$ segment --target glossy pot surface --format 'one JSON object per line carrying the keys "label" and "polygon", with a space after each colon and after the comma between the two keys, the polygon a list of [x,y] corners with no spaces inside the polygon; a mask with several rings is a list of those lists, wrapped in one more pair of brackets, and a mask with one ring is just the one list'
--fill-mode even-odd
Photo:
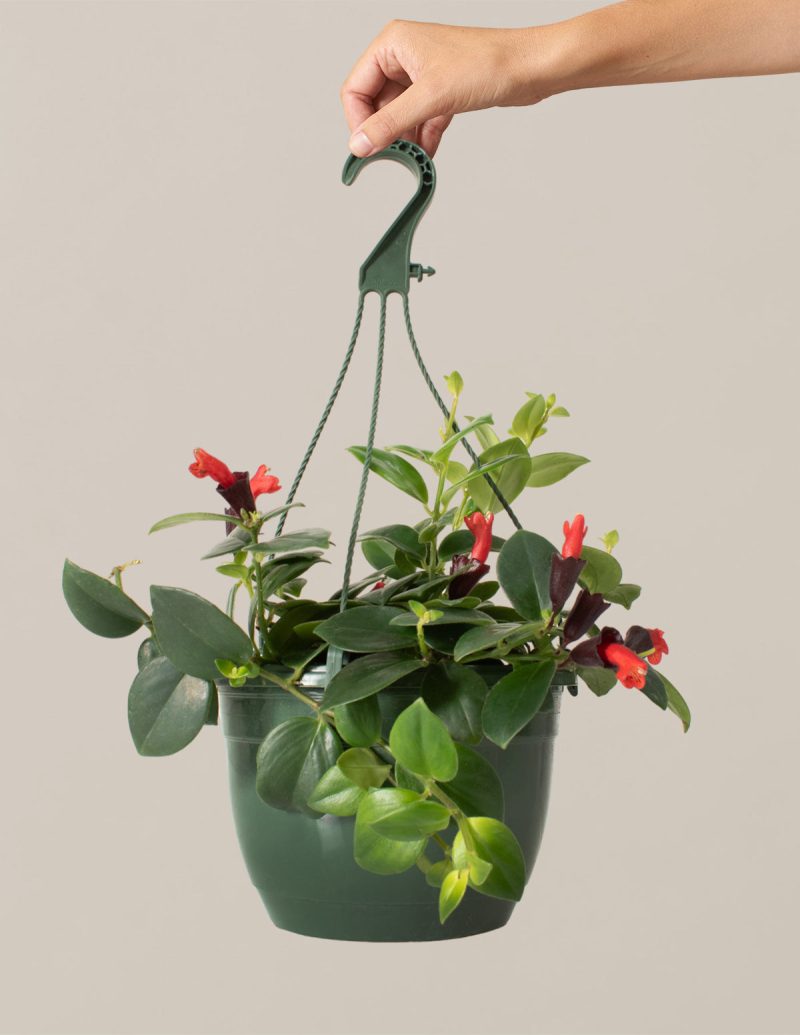
{"label": "glossy pot surface", "polygon": [[[343,940],[386,941],[422,941],[457,938],[497,929],[507,922],[515,904],[468,890],[463,902],[443,927],[438,920],[438,889],[429,886],[417,867],[398,875],[380,876],[361,869],[353,859],[353,819],[327,816],[316,819],[297,813],[287,813],[268,806],[258,796],[255,789],[256,755],[262,739],[280,723],[309,711],[302,703],[274,684],[253,685],[237,688],[219,683],[220,713],[227,746],[232,804],[238,838],[249,874],[276,926],[299,934]],[[542,709],[504,751],[485,740],[475,748],[493,764],[505,789],[505,820],[520,841],[530,878],[542,838],[548,804],[554,745],[563,686],[573,681],[559,674]],[[419,680],[410,677],[378,695],[387,729],[396,716],[419,695]],[[501,666],[487,666],[482,672],[490,684],[504,672]],[[310,695],[320,694],[313,686],[315,676],[312,672],[304,691]]]}

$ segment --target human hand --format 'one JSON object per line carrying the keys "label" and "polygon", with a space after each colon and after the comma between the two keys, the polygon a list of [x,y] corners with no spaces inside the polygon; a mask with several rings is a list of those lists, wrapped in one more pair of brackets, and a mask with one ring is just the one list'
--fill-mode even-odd
{"label": "human hand", "polygon": [[542,75],[531,74],[532,58],[536,58],[536,30],[476,28],[394,20],[383,29],[354,66],[342,88],[341,97],[351,134],[350,150],[360,158],[379,151],[400,137],[414,140],[432,157],[454,114],[491,107],[532,104],[550,95],[543,63]]}

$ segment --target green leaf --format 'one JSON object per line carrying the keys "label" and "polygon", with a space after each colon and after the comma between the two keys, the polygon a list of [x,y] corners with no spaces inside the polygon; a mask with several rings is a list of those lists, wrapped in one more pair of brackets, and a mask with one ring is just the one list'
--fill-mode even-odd
{"label": "green leaf", "polygon": [[308,800],[324,775],[336,761],[342,744],[333,730],[323,720],[301,716],[287,720],[272,730],[262,743],[257,753],[256,790],[260,797],[270,806],[287,811],[299,811],[313,815],[317,814],[308,808]]}
{"label": "green leaf", "polygon": [[482,719],[485,735],[504,749],[511,740],[537,713],[546,699],[556,667],[555,662],[522,662],[515,666],[512,672],[500,679],[490,690],[483,709]]}
{"label": "green leaf", "polygon": [[525,489],[530,471],[531,462],[526,447],[518,438],[511,438],[494,445],[479,455],[479,466],[471,469],[465,479],[455,482],[444,495],[443,501],[448,502],[459,488],[468,487],[470,497],[481,511],[498,513],[502,506],[483,475],[489,474],[507,501],[512,502]]}
{"label": "green leaf", "polygon": [[427,838],[423,837],[413,841],[401,842],[384,837],[371,825],[397,806],[398,795],[408,795],[407,800],[415,800],[419,797],[412,791],[386,788],[370,790],[360,804],[356,816],[354,839],[354,856],[357,864],[370,872],[387,875],[402,872],[412,867],[425,849]]}
{"label": "green leaf", "polygon": [[312,792],[308,800],[309,807],[319,812],[339,816],[350,816],[356,814],[358,807],[365,796],[367,792],[348,779],[338,766],[334,765],[324,774]]}
{"label": "green leaf", "polygon": [[317,563],[329,563],[317,554],[307,554],[291,561],[284,558],[263,564],[264,574],[262,582],[262,591],[266,599],[302,575]]}
{"label": "green leaf", "polygon": [[430,864],[425,872],[426,883],[433,887],[441,887],[445,877],[452,871],[452,864],[449,859],[442,859],[434,863]]}
{"label": "green leaf", "polygon": [[422,667],[423,663],[419,657],[393,652],[381,652],[364,656],[348,663],[332,678],[325,691],[322,701],[322,707],[327,709],[338,705],[347,704],[366,698],[395,683],[402,678]]}
{"label": "green leaf", "polygon": [[454,370],[448,375],[444,379],[448,390],[453,397],[457,399],[462,393],[464,386],[463,378],[459,372]]}
{"label": "green leaf", "polygon": [[[419,501],[426,505],[428,500],[428,492],[424,480],[419,472],[407,461],[393,453],[380,449],[373,449],[370,470]],[[363,464],[366,458],[366,449],[362,446],[352,446],[347,450]]]}
{"label": "green leaf", "polygon": [[414,629],[391,626],[392,619],[406,613],[402,608],[366,605],[353,608],[335,615],[320,624],[317,628],[317,635],[327,642],[344,650],[359,653],[389,650],[411,646],[416,642],[416,634]]}
{"label": "green leaf", "polygon": [[671,711],[680,719],[683,725],[684,732],[688,732],[691,724],[691,715],[689,707],[687,703],[675,686],[671,683],[663,673],[658,672],[660,679],[666,690],[667,696],[667,707]]}
{"label": "green leaf", "polygon": [[573,454],[562,452],[554,452],[534,456],[531,460],[531,470],[527,484],[531,487],[543,487],[559,482],[579,467],[589,462],[588,458]]}
{"label": "green leaf", "polygon": [[495,647],[499,644],[508,636],[514,633],[520,626],[516,623],[493,623],[489,625],[483,625],[474,627],[466,632],[460,637],[455,645],[454,660],[460,662],[473,655]]}
{"label": "green leaf", "polygon": [[179,670],[212,682],[218,675],[215,658],[225,658],[243,664],[249,661],[253,652],[252,642],[242,629],[212,603],[187,590],[164,586],[152,586],[151,591],[154,628],[161,650]]}
{"label": "green leaf", "polygon": [[387,569],[393,566],[395,562],[395,550],[391,548],[385,542],[376,540],[365,540],[361,542],[362,552],[369,565],[377,571]]}
{"label": "green leaf", "polygon": [[253,535],[248,529],[236,526],[229,536],[203,555],[202,559],[212,559],[230,553],[238,553],[253,542]]}
{"label": "green leaf", "polygon": [[[500,439],[492,426],[486,425],[481,425],[476,428],[476,436],[483,450],[487,450],[500,443]],[[466,420],[471,420],[475,418],[467,416]]]}
{"label": "green leaf", "polygon": [[472,420],[450,436],[430,457],[431,463],[443,464],[447,462],[453,450],[458,443],[467,436],[475,431],[480,426],[491,424],[492,420],[491,416],[488,415]]}
{"label": "green leaf", "polygon": [[153,658],[162,656],[161,652],[156,641],[153,637],[148,637],[140,644],[137,654],[137,667],[140,672]]}
{"label": "green leaf", "polygon": [[309,528],[283,534],[270,540],[249,546],[249,552],[256,554],[275,554],[309,550],[310,549],[326,549],[331,546],[330,531],[319,528]]}
{"label": "green leaf", "polygon": [[668,706],[668,696],[667,689],[660,675],[655,669],[648,664],[645,684],[641,692],[660,708],[666,710]]}
{"label": "green leaf", "polygon": [[538,619],[541,615],[542,610],[550,607],[550,577],[553,555],[558,551],[549,541],[535,533],[520,529],[510,537],[500,552],[497,563],[497,576],[502,587],[516,611],[525,618]]}
{"label": "green leaf", "polygon": [[614,670],[602,667],[576,666],[576,673],[596,696],[604,696],[615,686],[617,681],[616,674]]}
{"label": "green leaf", "polygon": [[387,446],[387,451],[399,453],[404,455],[429,464],[431,453],[429,450],[425,450],[405,444]]}
{"label": "green leaf", "polygon": [[380,817],[371,824],[376,831],[389,839],[403,842],[416,841],[422,837],[431,835],[448,827],[451,817],[449,810],[437,802],[415,796],[417,800],[403,800],[407,795],[415,793],[394,787],[391,792],[397,799],[397,804],[392,808],[388,808]]}
{"label": "green leaf", "polygon": [[128,719],[130,732],[138,753],[145,756],[161,756],[174,754],[188,745],[197,735],[205,723],[212,689],[208,682],[178,671],[166,657],[155,657],[138,673],[131,686],[128,698]]}
{"label": "green leaf", "polygon": [[418,698],[397,717],[391,729],[389,743],[392,753],[398,762],[413,773],[441,781],[453,780],[458,768],[458,757],[455,744],[441,719],[433,714],[422,699]]}
{"label": "green leaf", "polygon": [[444,878],[441,887],[439,899],[439,921],[443,925],[451,914],[458,906],[463,898],[467,888],[469,879],[469,870],[454,870],[449,871]]}
{"label": "green leaf", "polygon": [[417,532],[411,526],[400,524],[393,524],[374,529],[363,533],[359,538],[362,543],[371,540],[384,541],[412,556],[422,558],[425,552]]}
{"label": "green leaf", "polygon": [[225,576],[234,578],[241,581],[248,581],[250,576],[250,570],[244,565],[230,563],[220,565],[215,568],[217,572]]}
{"label": "green leaf", "polygon": [[[432,610],[422,606],[422,614],[438,615],[438,617],[431,617],[427,625],[446,625],[450,624],[467,625],[482,625],[491,624],[491,618],[482,612],[466,608],[450,606]],[[416,626],[418,618],[413,609],[394,618],[391,623],[393,627]]]}
{"label": "green leaf", "polygon": [[337,761],[338,768],[355,784],[365,790],[374,787],[380,787],[385,782],[392,768],[390,764],[382,763],[374,753],[366,748],[355,747],[344,751]]}
{"label": "green leaf", "polygon": [[442,788],[467,816],[488,816],[501,821],[504,816],[504,795],[502,782],[490,762],[475,750],[457,742],[456,747],[458,758],[458,772],[453,780],[441,783]]}
{"label": "green leaf", "polygon": [[586,562],[578,581],[591,593],[600,593],[606,596],[609,592],[613,592],[619,586],[622,576],[622,570],[620,564],[611,554],[590,546],[583,546],[581,556]]}
{"label": "green leaf", "polygon": [[[438,547],[438,553],[440,560],[448,560],[457,554],[469,554],[474,544],[474,535],[467,529],[458,529],[444,537]],[[491,545],[491,551],[500,551],[506,540],[497,536],[492,536]]]}
{"label": "green leaf", "polygon": [[68,606],[74,617],[87,629],[97,635],[109,638],[121,638],[136,632],[149,618],[146,612],[113,583],[66,560],[64,564],[62,579],[63,593]]}
{"label": "green leaf", "polygon": [[544,398],[539,394],[533,394],[517,412],[513,419],[510,433],[520,439],[529,448],[544,420],[546,412],[546,404]]}
{"label": "green leaf", "polygon": [[422,698],[433,713],[441,719],[454,739],[474,743],[480,741],[482,733],[481,713],[487,693],[487,686],[483,678],[474,669],[448,661],[428,666],[422,684]]}
{"label": "green leaf", "polygon": [[204,512],[188,512],[174,515],[160,520],[151,527],[148,534],[161,530],[182,524],[199,521],[212,521],[232,523],[239,526],[244,527],[244,523],[241,519],[225,514],[220,514]]}
{"label": "green leaf", "polygon": [[601,539],[607,552],[609,553],[613,552],[613,549],[618,545],[620,537],[618,530],[613,529],[603,535]]}
{"label": "green leaf", "polygon": [[608,590],[604,593],[604,597],[608,602],[620,605],[627,609],[638,599],[641,593],[641,586],[635,584],[625,583],[621,583],[614,589]]}
{"label": "green leaf", "polygon": [[[489,817],[474,817],[463,821],[468,825],[476,854],[493,868],[483,883],[478,886],[480,892],[489,896],[517,901],[521,898],[525,883],[525,865],[522,851],[512,831],[501,822]],[[469,852],[466,847],[463,834],[459,832],[453,842],[452,856],[454,866],[460,869],[469,869]]]}
{"label": "green leaf", "polygon": [[372,696],[334,707],[334,720],[339,733],[347,743],[355,747],[370,747],[380,736],[382,723],[380,707],[377,696]]}

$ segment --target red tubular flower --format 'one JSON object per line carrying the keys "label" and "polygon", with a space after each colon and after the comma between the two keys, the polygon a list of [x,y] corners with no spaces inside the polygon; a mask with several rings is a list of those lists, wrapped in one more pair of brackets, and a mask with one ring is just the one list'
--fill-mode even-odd
{"label": "red tubular flower", "polygon": [[269,468],[262,463],[250,480],[250,486],[254,499],[263,494],[268,494],[278,491],[281,487],[279,479],[276,476],[268,474]]}
{"label": "red tubular flower", "polygon": [[653,653],[646,659],[652,664],[658,664],[664,655],[669,653],[669,648],[664,638],[663,630],[655,628],[648,630],[651,636],[653,644]]}
{"label": "red tubular flower", "polygon": [[584,538],[588,529],[585,524],[585,520],[583,514],[577,514],[571,524],[567,521],[564,522],[563,529],[565,540],[562,550],[562,557],[567,558],[571,557],[580,558]]}
{"label": "red tubular flower", "polygon": [[484,565],[491,548],[492,534],[492,528],[494,517],[493,513],[485,515],[478,510],[466,516],[465,521],[466,526],[474,536],[474,542],[471,554],[472,559]]}
{"label": "red tubular flower", "polygon": [[627,688],[642,689],[645,685],[647,674],[647,665],[638,655],[622,644],[612,643],[606,646],[599,646],[598,651],[605,662],[615,668],[618,680]]}
{"label": "red tubular flower", "polygon": [[189,472],[197,478],[210,477],[223,488],[228,488],[233,485],[236,479],[230,469],[223,462],[202,449],[194,449],[195,462],[189,466]]}

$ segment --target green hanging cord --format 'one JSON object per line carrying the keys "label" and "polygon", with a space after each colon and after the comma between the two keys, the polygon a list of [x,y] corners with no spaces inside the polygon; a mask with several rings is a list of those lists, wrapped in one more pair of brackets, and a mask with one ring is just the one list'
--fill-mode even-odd
{"label": "green hanging cord", "polygon": [[[368,434],[360,482],[348,542],[339,609],[345,611],[347,604],[353,563],[363,504],[365,499],[373,452],[379,407],[383,368],[387,304],[385,294],[380,295],[380,313],[375,376]],[[342,649],[330,646],[327,655],[327,683],[341,669],[343,660]]]}
{"label": "green hanging cord", "polygon": [[[411,323],[408,295],[403,295],[403,305],[406,330],[412,350],[420,370],[429,389],[445,418],[449,417],[450,410],[438,391],[425,364],[418,347]],[[517,530],[523,527],[509,504],[490,475],[484,474],[484,478]],[[474,463],[479,464],[479,457],[464,437],[460,442]],[[459,429],[458,425],[454,421],[453,432],[458,433]]]}
{"label": "green hanging cord", "polygon": [[[352,335],[342,364],[330,395],[295,476],[286,499],[286,504],[289,505],[293,502],[302,479],[338,396],[350,364],[359,334],[364,310],[365,294],[360,294]],[[280,535],[285,524],[288,512],[283,512],[276,527],[276,536]]]}

